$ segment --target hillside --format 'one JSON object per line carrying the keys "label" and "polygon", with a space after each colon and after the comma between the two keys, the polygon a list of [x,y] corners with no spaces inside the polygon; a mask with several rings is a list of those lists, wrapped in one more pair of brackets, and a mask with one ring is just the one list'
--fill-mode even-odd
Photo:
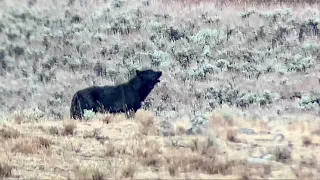
{"label": "hillside", "polygon": [[[14,169],[6,176],[35,178],[50,177],[81,177],[82,170],[75,171],[72,167],[97,164],[106,177],[117,177],[194,178],[250,178],[254,177],[275,178],[306,178],[316,177],[320,170],[313,157],[318,151],[320,104],[308,102],[320,96],[320,13],[318,1],[288,1],[281,4],[258,1],[160,0],[93,0],[89,1],[77,0],[23,0],[0,0],[0,120],[1,124],[0,137],[1,146],[0,177],[7,172],[6,164]],[[150,68],[163,71],[161,81],[154,89],[144,103],[143,108],[135,119],[128,120],[122,117],[88,113],[86,122],[69,122],[69,107],[72,96],[77,90],[93,85],[112,85],[124,82],[134,75],[135,69]],[[251,158],[261,158],[267,156],[268,163],[258,167],[247,162]],[[76,134],[65,134],[63,125],[65,123],[75,123]],[[282,161],[282,155],[271,156],[283,146],[291,161]],[[99,133],[105,134],[107,142],[114,145],[115,149],[105,150],[111,146],[97,141]],[[207,138],[218,143],[208,145]],[[283,141],[277,142],[277,136],[285,137]],[[112,157],[107,156],[104,151],[112,151]],[[151,135],[143,126],[151,127]],[[191,158],[180,158],[181,153]],[[106,168],[106,163],[117,163]],[[120,148],[125,144],[129,151]],[[24,143],[36,143],[30,147]],[[93,134],[87,139],[85,133]],[[174,145],[164,144],[170,140]],[[154,160],[149,153],[157,155]],[[132,169],[135,160],[137,169]],[[233,164],[238,164],[236,172]],[[280,172],[288,172],[288,177]],[[113,122],[105,124],[106,119]],[[290,150],[293,142],[294,152]],[[216,157],[222,161],[213,161]],[[244,133],[242,128],[248,128]]]}

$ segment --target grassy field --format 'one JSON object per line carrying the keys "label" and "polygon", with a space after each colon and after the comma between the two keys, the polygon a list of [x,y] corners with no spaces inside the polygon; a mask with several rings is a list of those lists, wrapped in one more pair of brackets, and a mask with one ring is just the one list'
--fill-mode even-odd
{"label": "grassy field", "polygon": [[[89,178],[93,179],[116,178],[156,178],[160,179],[201,178],[250,179],[254,178],[311,179],[320,176],[318,152],[320,139],[319,104],[307,102],[320,96],[320,10],[319,1],[272,1],[248,0],[244,1],[176,0],[60,0],[0,0],[0,144],[0,177],[41,179],[46,178]],[[87,113],[85,122],[74,122],[69,120],[69,107],[72,96],[77,90],[93,85],[110,85],[122,83],[135,74],[135,69],[150,68],[163,71],[161,81],[151,93],[134,119],[126,119],[121,115],[107,115]]]}
{"label": "grassy field", "polygon": [[[162,131],[162,127],[166,125],[162,122],[150,111],[139,110],[135,118],[130,120],[126,119],[123,115],[110,115],[87,122],[77,122],[66,119],[62,121],[22,122],[18,119],[2,127],[0,131],[1,144],[0,153],[0,177],[4,177],[28,179],[89,179],[100,180],[108,178],[159,179],[314,179],[320,176],[319,161],[319,152],[320,128],[315,124],[303,122],[295,122],[288,125],[280,125],[276,122],[270,123],[263,121],[249,121],[240,117],[228,117],[222,116],[220,111],[216,111],[209,119],[208,129],[205,134],[197,135],[188,135],[184,132],[191,126],[187,119],[182,119],[172,124],[172,137]],[[255,134],[245,134],[238,130],[249,127]]]}

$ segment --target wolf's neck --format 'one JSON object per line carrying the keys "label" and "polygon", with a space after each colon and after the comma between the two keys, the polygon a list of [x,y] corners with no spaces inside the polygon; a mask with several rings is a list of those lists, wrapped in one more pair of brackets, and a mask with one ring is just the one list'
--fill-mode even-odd
{"label": "wolf's neck", "polygon": [[129,80],[127,85],[128,85],[132,88],[137,92],[139,93],[140,100],[143,101],[144,101],[149,94],[151,92],[152,88],[151,89],[147,86],[143,85],[143,84],[140,79],[136,77],[137,78],[132,78],[134,79]]}
{"label": "wolf's neck", "polygon": [[138,78],[136,77],[131,79],[126,83],[125,84],[130,86],[132,88],[137,91],[139,91],[141,87],[141,80]]}

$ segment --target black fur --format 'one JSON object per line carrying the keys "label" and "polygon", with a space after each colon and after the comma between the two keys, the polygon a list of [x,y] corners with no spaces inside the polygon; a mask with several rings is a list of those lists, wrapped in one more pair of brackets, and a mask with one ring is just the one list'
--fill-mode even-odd
{"label": "black fur", "polygon": [[143,102],[152,90],[157,83],[161,81],[159,79],[163,73],[160,71],[155,71],[148,69],[150,70],[144,70],[142,71],[136,70],[136,75],[132,79],[125,83],[115,86],[94,86],[90,87],[77,91],[74,95],[72,99],[70,110],[70,114],[71,118],[76,119],[83,119],[84,109],[91,110],[95,112],[99,112],[120,113],[131,113],[136,111],[141,108],[141,102]]}

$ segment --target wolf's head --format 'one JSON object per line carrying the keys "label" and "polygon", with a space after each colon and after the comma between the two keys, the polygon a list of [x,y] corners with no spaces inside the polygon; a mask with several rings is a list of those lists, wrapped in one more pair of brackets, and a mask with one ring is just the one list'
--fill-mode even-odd
{"label": "wolf's head", "polygon": [[145,99],[152,90],[156,84],[160,82],[160,79],[158,79],[162,76],[162,72],[160,71],[156,71],[149,69],[145,70],[136,70],[136,78],[138,78],[140,83],[139,84],[139,91],[140,97],[143,101]]}

